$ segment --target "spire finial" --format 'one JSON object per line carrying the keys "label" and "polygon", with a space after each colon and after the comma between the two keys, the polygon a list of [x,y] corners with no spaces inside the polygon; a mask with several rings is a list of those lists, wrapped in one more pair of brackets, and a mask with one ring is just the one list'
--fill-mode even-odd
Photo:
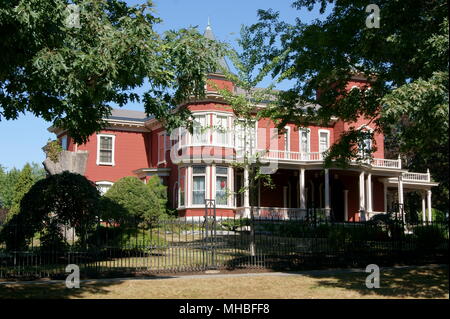
{"label": "spire finial", "polygon": [[210,26],[210,17],[208,15],[208,24],[206,25]]}

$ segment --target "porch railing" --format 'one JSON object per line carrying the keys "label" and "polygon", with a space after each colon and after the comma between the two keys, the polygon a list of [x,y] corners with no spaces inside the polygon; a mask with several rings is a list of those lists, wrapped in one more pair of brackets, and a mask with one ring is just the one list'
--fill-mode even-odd
{"label": "porch railing", "polygon": [[430,173],[422,173],[406,172],[408,173],[403,173],[402,176],[404,181],[423,182],[430,182],[431,180],[431,178]]}
{"label": "porch railing", "polygon": [[[264,150],[260,149],[258,151],[263,159],[276,160],[299,161],[323,161],[323,154],[320,152],[294,152],[279,150]],[[395,160],[389,159],[384,159],[374,158],[371,163],[373,167],[386,168],[401,169],[401,162],[399,159]]]}
{"label": "porch railing", "polygon": [[259,153],[262,154],[262,158],[269,159],[283,160],[298,161],[319,161],[323,160],[323,155],[319,152],[310,152],[306,153],[300,152],[295,152],[279,150],[258,150]]}
{"label": "porch railing", "polygon": [[[270,207],[253,207],[253,216],[256,218],[266,218],[289,219],[303,219],[317,217],[315,218],[325,219],[327,216],[324,208],[310,208],[306,209],[296,208]],[[248,210],[247,214],[244,207],[237,207],[236,210],[236,216],[243,217],[251,217],[245,215],[250,213]]]}
{"label": "porch railing", "polygon": [[382,159],[374,158],[372,162],[372,166],[377,167],[384,168],[388,168],[401,169],[401,160],[399,159],[395,160],[389,159]]}

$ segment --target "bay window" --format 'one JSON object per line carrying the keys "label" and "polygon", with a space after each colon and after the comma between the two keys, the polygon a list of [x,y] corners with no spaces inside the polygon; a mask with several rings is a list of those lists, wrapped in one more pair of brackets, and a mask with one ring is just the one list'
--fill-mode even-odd
{"label": "bay window", "polygon": [[185,206],[185,193],[186,175],[186,169],[185,167],[181,167],[179,170],[179,206],[181,207]]}
{"label": "bay window", "polygon": [[193,198],[193,205],[204,205],[205,203],[206,177],[206,166],[193,166],[192,171],[193,169],[193,179],[192,177],[193,185],[193,192],[192,190]]}
{"label": "bay window", "polygon": [[218,166],[216,168],[216,205],[227,205],[227,197],[228,177],[228,167]]}
{"label": "bay window", "polygon": [[208,136],[207,132],[208,120],[207,122],[208,117],[205,115],[195,115],[193,122],[193,144],[209,144]]}
{"label": "bay window", "polygon": [[228,118],[227,116],[217,115],[215,118],[215,123],[216,139],[216,143],[220,145],[227,145],[228,143]]}

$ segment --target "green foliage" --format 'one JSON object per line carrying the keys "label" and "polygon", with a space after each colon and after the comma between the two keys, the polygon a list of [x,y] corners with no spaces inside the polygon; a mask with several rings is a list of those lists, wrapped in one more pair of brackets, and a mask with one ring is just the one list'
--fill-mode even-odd
{"label": "green foliage", "polygon": [[118,210],[114,211],[113,202],[104,203],[107,209],[112,209],[107,218],[114,219],[114,216],[120,216],[121,221],[128,223],[142,223],[150,225],[160,216],[165,214],[165,208],[167,201],[167,197],[165,187],[160,182],[158,177],[150,178],[148,186],[136,177],[129,176],[120,179],[107,191],[104,197],[114,202]]}
{"label": "green foliage", "polygon": [[53,221],[48,226],[47,224],[45,228],[40,235],[39,239],[40,243],[39,249],[44,252],[63,252],[67,250],[69,246],[65,238],[63,233],[57,223]]}
{"label": "green foliage", "polygon": [[[13,168],[8,171],[0,165],[0,208],[4,208],[10,210],[14,204],[18,204],[20,201],[20,199],[27,190],[27,186],[30,182],[30,175],[33,183],[45,177],[45,171],[42,166],[34,162],[30,164],[28,163],[20,170]],[[16,185],[21,178],[21,185]]]}
{"label": "green foliage", "polygon": [[[219,45],[201,36],[195,28],[168,31],[163,34],[158,33],[153,29],[162,20],[155,16],[152,1],[145,1],[142,5],[130,6],[123,0],[73,0],[35,0],[19,1],[0,1],[0,49],[2,56],[0,67],[0,119],[16,119],[20,113],[28,111],[53,123],[57,127],[65,128],[76,143],[86,142],[87,138],[106,124],[102,119],[110,115],[111,109],[110,104],[115,103],[121,106],[128,102],[143,101],[146,112],[162,120],[166,118],[170,122],[182,122],[179,118],[186,118],[186,111],[168,116],[168,111],[190,96],[204,95],[205,75],[208,70],[214,68]],[[67,6],[71,2],[79,7],[79,27],[65,23],[68,17]],[[142,87],[147,79],[146,91],[140,96],[133,90]]]}
{"label": "green foliage", "polygon": [[13,215],[19,213],[20,209],[20,203],[25,194],[28,192],[35,182],[32,175],[32,169],[30,165],[26,164],[20,173],[18,177],[17,181],[14,186],[14,195],[10,211],[9,211],[7,220],[11,219]]}
{"label": "green foliage", "polygon": [[[381,28],[366,28],[365,23],[368,14],[365,10],[368,3],[359,1],[349,1],[298,0],[293,2],[294,9],[311,9],[320,4],[322,14],[330,7],[329,14],[307,24],[298,18],[292,26],[281,20],[278,12],[259,10],[259,22],[249,27],[252,44],[247,51],[256,55],[255,61],[260,61],[263,67],[271,65],[274,59],[289,51],[272,69],[272,77],[294,81],[291,89],[279,94],[279,101],[266,111],[282,128],[288,121],[303,126],[313,123],[325,124],[335,117],[347,122],[355,121],[359,117],[378,126],[376,132],[384,131],[386,138],[386,147],[405,156],[406,168],[421,172],[430,167],[431,174],[440,185],[432,194],[439,209],[448,211],[448,169],[449,164],[448,147],[448,89],[449,45],[448,4],[443,1],[387,0],[377,1],[381,14]],[[364,133],[363,129],[355,129],[344,133],[327,154],[326,166],[335,160],[343,167],[351,159],[359,159],[355,151]],[[370,85],[370,91],[366,85],[360,89],[346,90],[352,75],[365,77]],[[319,105],[320,109],[313,109],[312,105]]]}
{"label": "green foliage", "polygon": [[94,246],[102,248],[109,247],[115,247],[123,249],[132,248],[148,249],[152,246],[163,247],[168,243],[165,240],[152,230],[146,230],[135,227],[130,228],[124,227],[110,227],[98,226],[96,230],[89,235],[88,243],[91,247]]}
{"label": "green foliage", "polygon": [[80,239],[80,244],[83,245],[86,238],[86,234],[90,232],[98,220],[98,209],[100,195],[95,185],[83,176],[67,172],[50,176],[35,183],[27,193],[25,194],[20,202],[20,211],[11,218],[0,233],[0,241],[5,243],[8,249],[24,249],[32,239],[35,234],[45,229],[51,225],[65,225],[69,227],[74,228],[77,235]]}
{"label": "green foliage", "polygon": [[0,170],[0,202],[1,206],[7,209],[11,208],[13,202],[15,185],[17,181],[21,171],[14,168],[7,172],[3,170]]}
{"label": "green foliage", "polygon": [[417,246],[418,249],[422,249],[427,250],[434,249],[436,248],[448,239],[448,230],[446,231],[445,225],[424,225],[422,226],[417,226],[414,230],[414,236],[416,240]]}
{"label": "green foliage", "polygon": [[59,156],[63,149],[59,140],[55,140],[51,141],[49,140],[47,144],[45,145],[44,149],[47,156],[51,161],[55,162],[55,163],[59,161]]}
{"label": "green foliage", "polygon": [[220,224],[222,227],[229,231],[235,231],[245,226],[250,226],[250,219],[246,218],[240,218],[238,219],[226,219],[221,221]]}

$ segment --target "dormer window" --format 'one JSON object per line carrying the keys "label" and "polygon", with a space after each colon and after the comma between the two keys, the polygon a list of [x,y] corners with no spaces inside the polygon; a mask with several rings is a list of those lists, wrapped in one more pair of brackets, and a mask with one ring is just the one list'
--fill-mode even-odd
{"label": "dormer window", "polygon": [[97,136],[97,165],[114,165],[114,152],[115,136],[113,135],[100,134],[98,135]]}

